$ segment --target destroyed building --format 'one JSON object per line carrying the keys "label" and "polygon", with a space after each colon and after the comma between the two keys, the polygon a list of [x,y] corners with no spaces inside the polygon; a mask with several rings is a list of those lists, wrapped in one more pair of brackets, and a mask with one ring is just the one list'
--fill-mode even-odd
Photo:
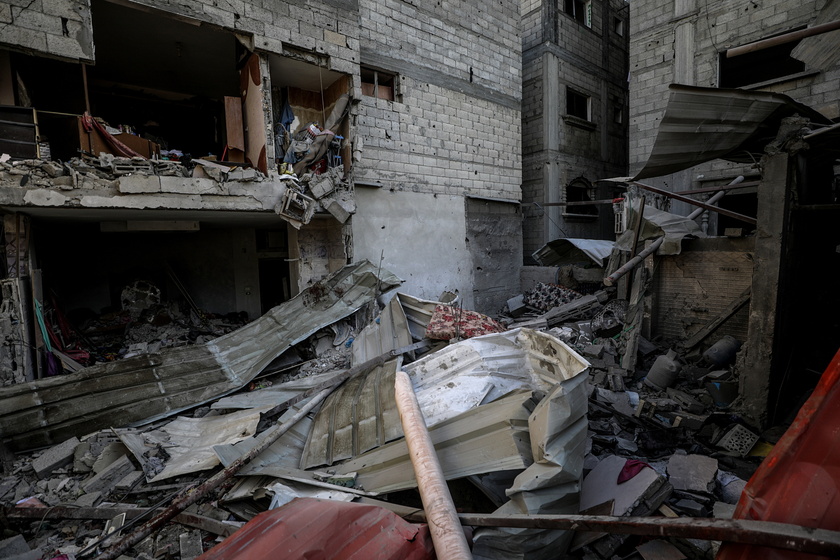
{"label": "destroyed building", "polygon": [[[716,246],[702,243],[661,266],[650,307],[651,323],[679,338],[690,336],[699,324],[741,301],[728,326],[746,346],[740,390],[755,415],[773,423],[796,411],[836,350],[837,328],[831,317],[840,303],[830,289],[820,289],[837,267],[836,200],[837,171],[831,124],[840,117],[838,31],[840,8],[836,2],[811,1],[794,4],[774,1],[757,3],[646,0],[631,2],[630,91],[630,174],[646,184],[702,201],[741,175],[745,179],[717,203],[723,210],[705,217],[700,225],[710,236],[720,236]],[[671,211],[686,215],[692,206],[672,198]],[[712,92],[672,88],[670,84],[715,88]],[[781,116],[801,116],[802,123],[782,125]],[[648,203],[661,195],[647,191]],[[761,92],[787,95],[776,99]],[[797,147],[794,136],[805,143]]]}
{"label": "destroyed building", "polygon": [[530,255],[545,244],[558,238],[613,239],[615,232],[612,199],[623,191],[610,184],[599,183],[600,179],[626,175],[628,147],[627,56],[629,42],[629,4],[623,0],[543,0],[522,3],[523,111],[522,139],[523,145],[523,231],[526,262],[533,265]]}
{"label": "destroyed building", "polygon": [[[457,558],[627,560],[840,557],[840,446],[840,377],[835,294],[813,278],[835,273],[838,130],[829,101],[757,90],[657,84],[655,136],[627,178],[620,126],[651,107],[616,108],[629,4],[611,0],[495,6],[334,1],[269,6],[101,2],[61,11],[45,0],[43,9],[16,8],[1,31],[16,38],[4,53],[6,134],[0,184],[6,270],[0,312],[0,469],[0,556],[22,559],[431,558],[458,547]],[[757,4],[717,6],[642,2],[640,18],[673,24],[674,44],[697,40],[695,52],[643,49],[663,55],[650,79],[688,63],[725,65],[701,33],[722,24],[769,19]],[[535,196],[549,213],[519,212],[519,141],[543,127],[548,143],[525,155],[558,188]],[[803,32],[819,39],[820,21],[837,19],[829,5],[816,3]],[[523,241],[519,228],[537,215],[542,242]],[[518,58],[523,52],[525,110],[519,115]],[[833,48],[805,44],[798,56],[833,53]],[[565,185],[558,179],[576,165],[587,171]],[[523,266],[523,247],[540,266]],[[190,91],[166,90],[184,78]],[[808,70],[792,80],[823,79]],[[48,79],[58,75],[70,96]]]}
{"label": "destroyed building", "polygon": [[518,265],[521,261],[520,192],[520,42],[516,4],[504,3],[489,10],[479,3],[432,9],[403,2],[326,1],[273,4],[194,2],[57,1],[5,7],[0,26],[0,97],[4,161],[0,185],[9,276],[22,284],[11,288],[31,312],[33,302],[79,316],[120,312],[120,294],[136,282],[147,282],[163,302],[190,299],[194,308],[215,315],[242,314],[251,320],[346,264],[363,258],[400,272],[414,294],[435,298],[448,289],[470,307],[496,311],[518,286]]}

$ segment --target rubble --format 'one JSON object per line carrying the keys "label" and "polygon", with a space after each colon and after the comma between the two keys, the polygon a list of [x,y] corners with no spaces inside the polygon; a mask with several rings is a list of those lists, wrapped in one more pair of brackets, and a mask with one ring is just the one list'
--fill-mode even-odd
{"label": "rubble", "polygon": [[[453,493],[454,505],[499,517],[579,514],[660,520],[732,516],[746,481],[762,459],[749,453],[763,435],[725,399],[724,384],[737,382],[732,364],[738,341],[724,339],[715,351],[685,348],[676,342],[631,335],[635,305],[619,298],[615,288],[584,295],[563,287],[544,284],[510,301],[498,320],[461,308],[457,298],[447,295],[435,302],[400,293],[381,302],[365,295],[325,321],[323,311],[290,343],[276,348],[225,394],[193,396],[179,404],[179,418],[163,420],[168,414],[149,414],[150,425],[129,427],[119,422],[68,438],[48,450],[19,456],[0,483],[0,501],[22,521],[24,505],[40,509],[74,503],[81,518],[62,510],[40,532],[14,521],[32,546],[47,554],[96,551],[111,559],[120,551],[134,558],[166,554],[174,558],[193,558],[212,548],[218,535],[240,535],[235,529],[267,510],[281,511],[311,498],[326,504],[363,501],[396,510],[419,506],[409,453],[399,425],[393,391],[396,371],[408,373],[436,449],[444,478],[470,487]],[[538,528],[482,527],[472,534],[475,558],[543,558],[567,549],[566,557],[597,560],[624,557],[710,558],[713,550],[706,541],[682,538],[657,541],[626,534]],[[178,313],[148,284],[133,284],[123,291],[124,316],[135,325],[125,339],[140,361],[169,347],[154,342],[156,321],[169,328]],[[185,504],[186,512],[171,511],[159,530],[142,538],[128,526],[107,536],[104,524],[120,511],[130,517],[173,502]],[[301,309],[327,308],[330,292],[317,286],[300,296]],[[233,482],[187,494],[187,488],[202,488],[231,469],[241,475]],[[322,198],[338,188],[323,177],[313,184]],[[523,327],[538,318],[539,329]],[[241,336],[242,329],[220,338]],[[629,301],[639,303],[641,289]],[[188,315],[202,321],[194,309]]]}

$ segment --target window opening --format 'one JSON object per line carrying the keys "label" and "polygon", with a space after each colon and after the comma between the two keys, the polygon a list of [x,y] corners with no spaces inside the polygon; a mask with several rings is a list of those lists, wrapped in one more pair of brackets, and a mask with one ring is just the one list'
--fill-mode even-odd
{"label": "window opening", "polygon": [[397,90],[398,79],[396,74],[370,68],[362,66],[361,72],[362,91],[363,95],[391,101],[399,100],[399,93]]}
{"label": "window opening", "polygon": [[624,20],[615,16],[613,19],[613,31],[619,36],[624,37]]}
{"label": "window opening", "polygon": [[590,97],[582,94],[567,87],[566,92],[566,114],[575,117],[588,121],[590,121]]}
{"label": "window opening", "polygon": [[578,21],[587,27],[592,28],[592,4],[591,0],[564,0],[564,11]]}
{"label": "window opening", "polygon": [[[595,200],[595,188],[589,180],[584,177],[577,177],[570,182],[565,189],[566,199],[566,203],[572,203],[589,202]],[[565,217],[590,219],[598,217],[598,209],[596,205],[576,204],[566,206],[563,215]]]}
{"label": "window opening", "polygon": [[792,57],[790,52],[799,44],[799,40],[788,43],[778,45],[730,58],[726,58],[726,52],[720,54],[719,64],[720,74],[719,87],[726,88],[736,88],[759,84],[784,78],[788,76],[792,77],[806,71],[805,63]]}

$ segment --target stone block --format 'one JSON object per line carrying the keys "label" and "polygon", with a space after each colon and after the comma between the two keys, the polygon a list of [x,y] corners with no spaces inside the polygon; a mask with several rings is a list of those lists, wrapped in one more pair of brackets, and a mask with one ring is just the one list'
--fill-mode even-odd
{"label": "stone block", "polygon": [[100,503],[103,497],[102,492],[100,491],[97,491],[84,494],[75,500],[74,505],[81,507],[94,507]]}
{"label": "stone block", "polygon": [[120,193],[127,194],[136,194],[161,193],[161,177],[153,175],[131,175],[122,177],[118,181],[118,188]]}
{"label": "stone block", "polygon": [[336,218],[339,222],[343,224],[348,220],[350,216],[350,212],[348,212],[340,202],[336,200],[331,200],[326,207],[326,210]]}
{"label": "stone block", "polygon": [[0,540],[0,558],[7,558],[15,556],[19,554],[27,553],[31,551],[31,549],[22,535],[14,535],[16,536],[4,540]]}
{"label": "stone block", "polygon": [[99,491],[106,495],[127,475],[135,470],[134,466],[127,456],[122,456],[121,458],[107,466],[107,467],[83,484],[83,489],[88,493]]}
{"label": "stone block", "polygon": [[211,179],[197,178],[188,178],[169,176],[159,177],[160,178],[160,192],[180,194],[222,194],[222,190],[219,184],[215,181]]}
{"label": "stone block", "polygon": [[32,462],[32,466],[38,478],[42,479],[46,477],[56,469],[63,467],[73,462],[76,448],[80,442],[76,436],[66,441],[49,449],[43,453]]}
{"label": "stone block", "polygon": [[718,464],[717,459],[701,455],[689,455],[675,454],[669,459],[667,470],[670,482],[676,490],[682,490],[694,492],[711,493],[714,489]]}
{"label": "stone block", "polygon": [[123,491],[127,491],[134,487],[140,480],[144,478],[144,474],[142,471],[136,470],[123,477],[120,481],[116,483],[115,488],[117,490]]}

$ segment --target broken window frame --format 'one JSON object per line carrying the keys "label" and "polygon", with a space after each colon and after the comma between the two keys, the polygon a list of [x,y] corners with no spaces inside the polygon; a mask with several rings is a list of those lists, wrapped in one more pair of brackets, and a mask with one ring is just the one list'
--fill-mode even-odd
{"label": "broken window frame", "polygon": [[[565,202],[577,202],[594,201],[596,198],[596,187],[587,179],[582,175],[571,180],[564,188]],[[564,206],[562,214],[564,219],[571,219],[579,221],[592,220],[597,219],[599,215],[598,206],[594,205],[584,205]]]}
{"label": "broken window frame", "polygon": [[563,11],[568,15],[580,23],[588,28],[592,28],[592,0],[564,0],[563,5]]}
{"label": "broken window frame", "polygon": [[[399,87],[400,81],[399,74],[367,65],[360,65],[360,74],[362,89],[362,94],[367,97],[372,97],[376,99],[383,99],[394,102],[402,102],[402,95]],[[387,94],[390,89],[390,95]],[[368,78],[372,77],[372,81]]]}

